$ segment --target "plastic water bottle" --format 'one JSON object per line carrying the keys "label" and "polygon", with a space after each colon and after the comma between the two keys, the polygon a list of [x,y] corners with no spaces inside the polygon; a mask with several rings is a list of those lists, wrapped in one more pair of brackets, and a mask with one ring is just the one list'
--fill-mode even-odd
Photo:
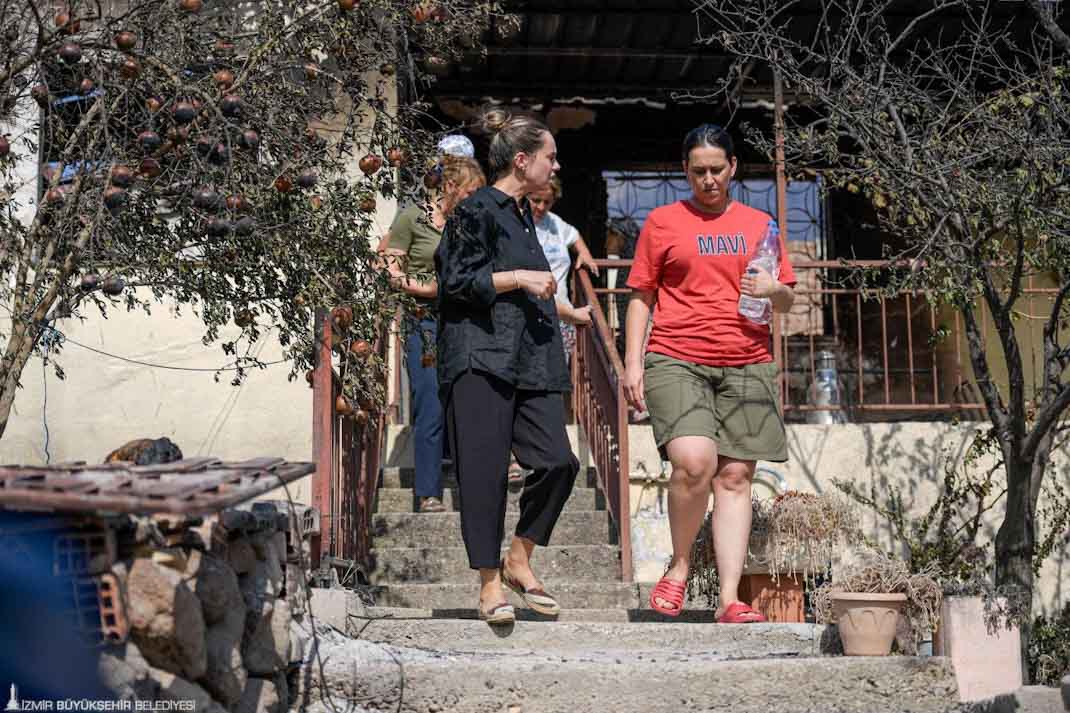
{"label": "plastic water bottle", "polygon": [[[762,238],[759,242],[754,255],[747,264],[747,272],[752,272],[756,268],[761,268],[770,274],[774,279],[778,278],[780,259],[779,228],[775,220],[770,220]],[[772,318],[772,306],[769,298],[756,298],[745,295],[741,295],[738,309],[740,314],[756,324],[768,324]]]}
{"label": "plastic water bottle", "polygon": [[[831,351],[823,350],[817,353],[815,357],[815,370],[814,379],[809,388],[809,401],[811,405],[825,407],[836,407],[841,406],[841,392],[836,364],[835,356]],[[817,424],[841,424],[847,422],[843,410],[826,408],[807,411],[806,422]]]}

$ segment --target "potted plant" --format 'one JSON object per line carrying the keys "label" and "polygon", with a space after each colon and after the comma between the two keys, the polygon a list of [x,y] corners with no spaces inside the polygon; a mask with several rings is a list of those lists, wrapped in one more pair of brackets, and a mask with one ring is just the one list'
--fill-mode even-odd
{"label": "potted plant", "polygon": [[818,576],[830,576],[833,562],[843,550],[859,540],[859,521],[854,507],[844,499],[832,493],[813,494],[791,490],[779,495],[772,501],[767,518],[765,545],[760,556],[774,580],[784,573],[794,578],[801,575],[812,584]]}
{"label": "potted plant", "polygon": [[[835,486],[853,501],[874,513],[898,550],[904,552],[911,572],[935,571],[943,592],[939,624],[932,633],[933,654],[948,657],[955,668],[961,702],[976,701],[1012,692],[1021,686],[1023,677],[1019,631],[1028,610],[1026,596],[1015,588],[995,587],[990,542],[983,532],[989,513],[998,508],[1007,491],[997,443],[991,430],[977,432],[962,457],[947,459],[935,498],[920,515],[913,514],[919,506],[902,489],[884,481],[864,488],[850,481],[833,480]],[[1070,492],[1054,484],[1046,492],[1042,507],[1046,526],[1038,532],[1038,544],[1033,562],[1036,571],[1055,548],[1070,519]],[[912,630],[913,639],[924,638],[925,631]]]}
{"label": "potted plant", "polygon": [[901,616],[906,618],[915,633],[933,629],[939,619],[942,594],[934,569],[913,574],[906,562],[874,548],[864,548],[859,554],[857,563],[846,572],[835,574],[834,578],[818,587],[813,594],[815,616],[820,623],[836,623],[845,655],[870,656],[889,655]]}
{"label": "potted plant", "polygon": [[[858,539],[858,520],[853,508],[845,499],[830,493],[812,494],[791,490],[769,500],[754,498],[752,502],[752,522],[748,559],[740,586],[740,596],[773,622],[801,622],[805,620],[804,585],[830,573],[831,564],[841,551]],[[710,513],[693,546],[687,592],[705,596],[710,607],[716,607],[718,585]]]}

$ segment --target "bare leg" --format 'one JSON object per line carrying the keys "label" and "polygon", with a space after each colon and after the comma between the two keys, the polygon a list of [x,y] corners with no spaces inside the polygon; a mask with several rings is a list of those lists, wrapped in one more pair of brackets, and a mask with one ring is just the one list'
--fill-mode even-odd
{"label": "bare leg", "polygon": [[720,588],[720,599],[717,616],[721,615],[727,605],[739,600],[738,589],[746,559],[752,519],[751,486],[755,468],[755,461],[744,461],[721,456],[718,462],[717,472],[712,481],[714,500],[712,531]]}
{"label": "bare leg", "polygon": [[480,609],[485,611],[490,609],[503,602],[507,601],[503,592],[500,577],[500,570],[497,568],[481,568],[479,571],[481,586],[480,591]]}
{"label": "bare leg", "polygon": [[528,590],[541,588],[541,584],[532,571],[530,564],[531,556],[536,545],[532,540],[519,536],[514,535],[504,559],[505,568],[512,579]]}
{"label": "bare leg", "polygon": [[[711,482],[717,462],[717,444],[709,438],[698,436],[685,436],[671,440],[666,449],[673,466],[668,496],[670,526],[673,548],[673,555],[666,577],[678,581],[686,581],[689,571],[692,546],[706,514]],[[672,606],[659,597],[655,601],[661,606]]]}

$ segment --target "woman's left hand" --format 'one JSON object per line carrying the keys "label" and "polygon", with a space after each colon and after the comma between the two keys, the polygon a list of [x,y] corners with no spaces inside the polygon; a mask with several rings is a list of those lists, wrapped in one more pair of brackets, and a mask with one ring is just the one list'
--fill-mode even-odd
{"label": "woman's left hand", "polygon": [[594,275],[597,276],[600,274],[598,266],[594,263],[593,259],[590,255],[580,254],[577,255],[574,267],[575,270],[586,269]]}
{"label": "woman's left hand", "polygon": [[758,267],[751,267],[742,275],[740,283],[740,289],[741,293],[747,296],[757,298],[768,298],[777,290],[777,282],[770,273]]}
{"label": "woman's left hand", "polygon": [[593,321],[591,314],[592,308],[590,305],[585,306],[573,309],[570,316],[569,321],[573,326],[590,326]]}

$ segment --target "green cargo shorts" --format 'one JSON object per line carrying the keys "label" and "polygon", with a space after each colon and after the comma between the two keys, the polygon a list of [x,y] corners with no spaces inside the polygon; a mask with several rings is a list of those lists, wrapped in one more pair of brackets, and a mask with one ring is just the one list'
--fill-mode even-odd
{"label": "green cargo shorts", "polygon": [[645,398],[657,444],[663,459],[667,459],[665,447],[673,439],[684,436],[704,436],[716,441],[719,455],[737,459],[782,462],[787,460],[786,436],[776,381],[778,365],[772,362],[733,367],[716,367],[697,364],[652,352],[645,356],[644,384]]}

